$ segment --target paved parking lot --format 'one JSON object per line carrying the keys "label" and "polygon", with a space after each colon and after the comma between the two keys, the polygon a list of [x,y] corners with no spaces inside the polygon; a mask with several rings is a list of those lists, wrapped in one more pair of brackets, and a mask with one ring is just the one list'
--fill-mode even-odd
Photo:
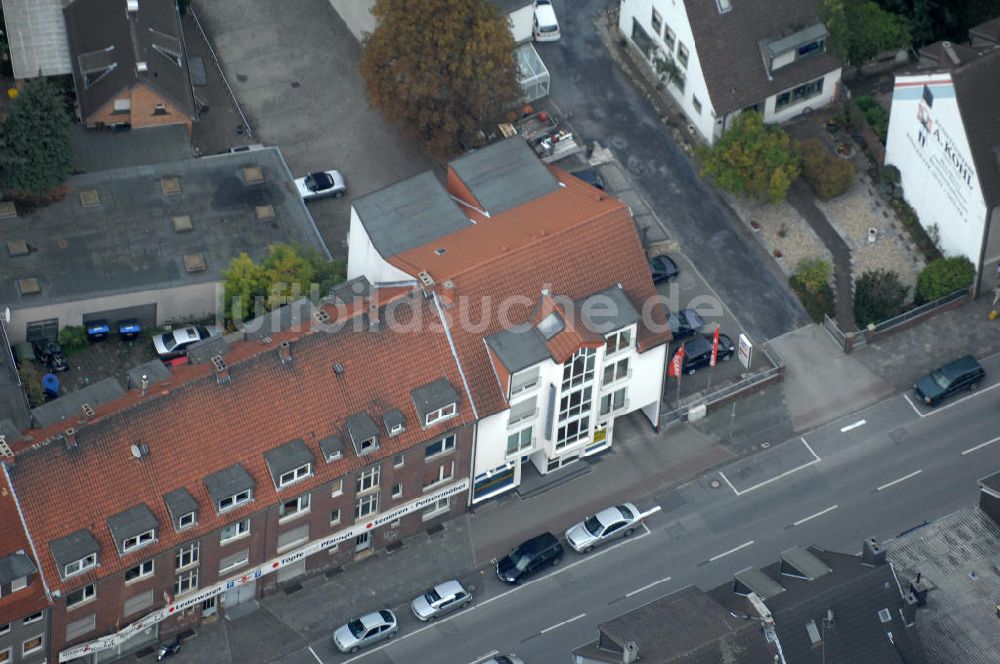
{"label": "paved parking lot", "polygon": [[357,70],[360,45],[327,0],[218,0],[197,4],[198,15],[215,48],[224,71],[254,131],[256,142],[279,146],[295,175],[333,168],[341,169],[348,182],[348,195],[341,199],[330,199],[310,204],[310,209],[333,256],[345,257],[351,200],[432,167],[432,162],[405,140],[395,128],[385,124],[378,112],[369,108]]}

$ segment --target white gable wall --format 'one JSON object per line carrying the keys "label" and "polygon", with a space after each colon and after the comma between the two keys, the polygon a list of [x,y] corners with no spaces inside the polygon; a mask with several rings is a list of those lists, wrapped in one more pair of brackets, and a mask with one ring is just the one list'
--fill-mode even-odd
{"label": "white gable wall", "polygon": [[387,262],[376,249],[370,239],[353,205],[351,211],[351,219],[348,240],[348,260],[347,271],[348,279],[353,279],[360,276],[365,276],[371,284],[401,281],[412,281],[416,277],[406,273]]}
{"label": "white gable wall", "polygon": [[510,27],[514,41],[518,44],[532,40],[533,35],[532,32],[533,27],[534,9],[534,3],[529,3],[524,6],[509,13]]}
{"label": "white gable wall", "polygon": [[916,212],[924,229],[936,224],[939,230],[941,248],[946,255],[964,255],[979,267],[987,212],[986,205],[958,106],[955,90],[950,73],[896,76],[886,150],[886,163],[896,166],[900,171],[904,197]]}

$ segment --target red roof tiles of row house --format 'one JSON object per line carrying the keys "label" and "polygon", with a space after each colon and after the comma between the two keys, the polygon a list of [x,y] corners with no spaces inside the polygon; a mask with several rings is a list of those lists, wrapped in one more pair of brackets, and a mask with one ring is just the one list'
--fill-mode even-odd
{"label": "red roof tiles of row house", "polygon": [[[284,362],[275,348],[235,362],[232,358],[245,350],[238,343],[228,357],[228,380],[220,384],[211,365],[183,368],[197,377],[162,391],[153,389],[144,397],[129,394],[130,402],[115,413],[85,424],[77,430],[75,448],[61,443],[19,454],[9,469],[50,588],[76,587],[90,578],[113,573],[153,553],[217,529],[278,501],[278,493],[263,454],[300,438],[313,459],[313,475],[280,495],[297,495],[474,420],[474,413],[446,335],[426,330],[439,319],[432,301],[416,295],[393,305],[396,319],[412,323],[419,315],[421,323],[410,328],[368,330],[347,326],[338,332],[306,334],[290,345],[291,361]],[[49,544],[82,528],[87,528],[99,544],[99,567],[62,584]],[[109,529],[108,518],[144,504],[158,522],[156,543],[121,557]],[[254,501],[218,515],[204,479],[208,476],[241,463],[254,481]],[[364,413],[379,423],[383,413],[398,408],[405,419],[405,431],[391,438],[380,428],[380,448],[360,458],[351,447],[347,422],[351,416]],[[422,428],[413,388],[447,381],[457,398],[457,415],[438,425]],[[180,488],[186,489],[198,503],[198,525],[176,533],[163,496]],[[343,440],[343,457],[327,463],[322,450],[336,436]],[[130,447],[142,444],[146,451],[135,459]]]}
{"label": "red roof tiles of row house", "polygon": [[[25,554],[37,568],[30,544],[23,528],[13,494],[10,490],[6,478],[0,474],[0,559],[13,554]],[[42,610],[49,605],[40,575],[35,573],[27,587],[0,597],[0,624],[5,624]]]}

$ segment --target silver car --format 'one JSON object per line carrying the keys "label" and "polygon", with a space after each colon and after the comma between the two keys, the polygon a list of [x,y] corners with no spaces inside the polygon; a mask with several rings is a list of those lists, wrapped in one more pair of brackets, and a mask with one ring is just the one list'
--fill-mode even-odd
{"label": "silver car", "polygon": [[570,528],[565,532],[565,537],[571,548],[577,552],[585,553],[617,536],[629,537],[643,516],[638,508],[633,503],[622,503],[622,504],[602,510]]}
{"label": "silver car", "polygon": [[356,652],[361,648],[392,638],[398,630],[398,625],[396,617],[391,610],[385,609],[366,614],[340,627],[334,631],[333,638],[334,644],[341,652],[350,653]]}
{"label": "silver car", "polygon": [[506,655],[496,655],[477,664],[525,664],[523,659],[514,654],[510,654]]}
{"label": "silver car", "polygon": [[341,198],[346,191],[346,181],[342,174],[336,170],[329,171],[314,172],[295,180],[296,187],[303,200],[309,201],[327,197]]}
{"label": "silver car", "polygon": [[418,619],[422,621],[434,620],[438,617],[459,608],[468,606],[471,602],[471,594],[456,580],[451,580],[440,584],[414,599],[411,603],[411,610]]}

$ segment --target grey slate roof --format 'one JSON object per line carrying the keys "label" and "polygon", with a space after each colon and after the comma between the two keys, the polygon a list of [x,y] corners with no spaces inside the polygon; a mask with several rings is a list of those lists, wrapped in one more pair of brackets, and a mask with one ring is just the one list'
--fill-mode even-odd
{"label": "grey slate roof", "polygon": [[72,72],[71,58],[62,7],[67,0],[2,0],[3,10],[14,78],[20,79],[68,74]]}
{"label": "grey slate roof", "polygon": [[600,639],[586,646],[576,649],[573,654],[612,664],[620,664],[624,644],[632,640],[636,645],[642,664],[718,664],[722,662],[738,662],[742,664],[774,664],[774,655],[760,631],[759,624],[733,616],[705,592],[693,586],[689,586],[599,625]]}
{"label": "grey slate roof", "polygon": [[382,420],[387,432],[391,432],[395,426],[405,427],[405,418],[400,409],[390,409],[382,414]]}
{"label": "grey slate roof", "polygon": [[142,377],[145,375],[149,385],[168,379],[171,375],[169,370],[160,359],[155,359],[130,368],[127,372],[128,389],[141,389],[142,385]]}
{"label": "grey slate roof", "polygon": [[988,209],[1000,204],[1000,111],[1000,87],[997,83],[1000,78],[1000,48],[953,71],[952,76],[959,108],[980,183]]}
{"label": "grey slate roof", "polygon": [[756,568],[750,567],[734,574],[735,581],[733,585],[734,592],[745,594],[749,591],[754,593],[765,601],[779,595],[785,591],[784,587],[775,579]]}
{"label": "grey slate roof", "polygon": [[[37,251],[13,257],[6,251],[0,252],[0,300],[15,310],[117,294],[176,288],[195,284],[219,282],[230,260],[244,251],[257,261],[265,256],[269,243],[284,242],[318,250],[324,257],[330,255],[300,197],[295,194],[292,175],[276,147],[231,155],[222,155],[72,176],[66,183],[69,193],[63,200],[3,221],[5,239],[22,239]],[[25,277],[38,278],[43,292],[35,295],[21,295],[14,282]],[[201,253],[207,268],[199,272],[186,272],[184,255]],[[246,185],[243,178],[243,165],[260,166],[265,181]],[[165,196],[161,188],[161,177],[180,177],[181,194]],[[190,216],[193,229],[187,232],[174,232],[172,217]],[[99,193],[100,204],[84,208],[79,193],[94,189]],[[266,223],[257,218],[256,205],[274,207],[276,218]]]}
{"label": "grey slate roof", "polygon": [[783,575],[797,575],[812,580],[817,579],[831,572],[830,568],[821,560],[801,546],[794,546],[780,553],[781,562],[780,570]]}
{"label": "grey slate roof", "polygon": [[314,463],[313,456],[302,439],[298,438],[264,453],[264,457],[276,487],[281,475],[304,465]]}
{"label": "grey slate roof", "polygon": [[483,209],[492,215],[514,208],[557,190],[559,186],[557,179],[538,158],[522,137],[515,136],[493,144],[450,161],[449,166],[479,203]]}
{"label": "grey slate roof", "polygon": [[[180,19],[174,2],[141,0],[137,14],[126,12],[124,0],[75,0],[63,10],[81,116],[85,120],[124,90],[138,83],[146,84],[183,113],[192,118],[197,118]],[[145,62],[149,69],[144,74],[137,71],[137,62]]]}
{"label": "grey slate roof", "polygon": [[192,512],[198,513],[198,503],[187,489],[183,488],[179,488],[167,493],[164,497],[164,501],[175,526],[181,517]]}
{"label": "grey slate roof", "polygon": [[245,490],[252,490],[254,486],[254,481],[245,468],[240,464],[235,464],[210,475],[204,479],[204,483],[216,506],[222,499],[231,497]]}
{"label": "grey slate roof", "polygon": [[61,572],[67,564],[80,560],[89,555],[98,553],[99,545],[88,529],[80,529],[65,537],[49,542],[50,551]]}
{"label": "grey slate roof", "polygon": [[343,453],[343,445],[340,437],[336,435],[332,435],[324,438],[320,441],[320,449],[325,459],[328,463],[341,457]]}
{"label": "grey slate roof", "polygon": [[187,356],[189,364],[206,364],[211,362],[211,358],[218,355],[225,357],[229,352],[231,345],[223,336],[216,336],[201,340],[187,347]]}
{"label": "grey slate roof", "polygon": [[605,334],[618,330],[637,323],[640,319],[640,315],[623,289],[618,286],[614,286],[605,290],[582,299],[575,303],[579,309],[582,320],[590,331]]}
{"label": "grey slate roof", "polygon": [[302,298],[247,321],[241,329],[246,340],[259,340],[278,332],[292,329],[305,330],[315,308],[308,298]]}
{"label": "grey slate roof", "polygon": [[914,628],[925,648],[930,661],[969,664],[995,664],[1000,647],[1000,637],[995,610],[1000,594],[1000,574],[997,557],[1000,552],[1000,527],[977,507],[971,506],[938,519],[893,541],[887,551],[905,591],[918,572],[922,574],[922,580],[934,585],[927,595],[927,607],[918,608]]}
{"label": "grey slate roof", "polygon": [[517,328],[499,332],[486,338],[486,342],[507,370],[512,374],[534,365],[551,357],[549,350],[535,327]]}
{"label": "grey slate roof", "polygon": [[410,392],[415,408],[420,418],[421,423],[425,422],[427,414],[458,401],[458,394],[446,378],[442,377],[430,383],[414,389]]}
{"label": "grey slate roof", "polygon": [[352,205],[375,248],[384,259],[422,245],[471,225],[471,221],[465,216],[432,172],[427,171],[354,200]]}
{"label": "grey slate roof", "polygon": [[82,408],[85,403],[95,409],[100,405],[111,402],[126,393],[115,378],[106,378],[98,382],[91,384],[32,409],[32,418],[38,427],[44,427],[65,421],[70,427],[82,417]]}
{"label": "grey slate roof", "polygon": [[122,541],[157,528],[159,524],[148,506],[141,503],[121,513],[108,517],[107,522],[116,546],[121,550]]}
{"label": "grey slate roof", "polygon": [[696,50],[706,82],[714,111],[721,116],[765,100],[769,96],[812,80],[841,67],[839,60],[830,52],[816,53],[790,65],[778,69],[769,77],[762,58],[760,44],[778,39],[819,21],[819,0],[781,0],[733,1],[731,11],[720,15],[717,0],[686,0],[685,5],[695,43],[691,51]]}
{"label": "grey slate roof", "polygon": [[19,578],[34,574],[37,570],[30,557],[23,553],[19,552],[0,557],[0,584],[5,584]]}
{"label": "grey slate roof", "polygon": [[379,434],[379,429],[370,415],[364,412],[360,412],[348,416],[346,421],[348,432],[350,436],[356,452],[360,455],[360,444],[364,441],[374,438],[377,444],[377,438]]}

